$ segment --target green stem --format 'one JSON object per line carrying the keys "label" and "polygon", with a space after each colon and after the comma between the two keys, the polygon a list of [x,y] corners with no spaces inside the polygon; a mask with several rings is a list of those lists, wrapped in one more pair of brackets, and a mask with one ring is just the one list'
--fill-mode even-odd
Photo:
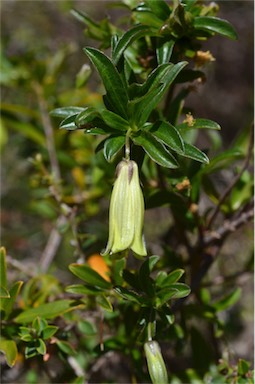
{"label": "green stem", "polygon": [[128,131],[126,135],[125,146],[125,158],[126,160],[130,160],[130,142],[129,135]]}
{"label": "green stem", "polygon": [[147,331],[148,341],[152,341],[152,324],[153,323],[149,322],[147,327]]}

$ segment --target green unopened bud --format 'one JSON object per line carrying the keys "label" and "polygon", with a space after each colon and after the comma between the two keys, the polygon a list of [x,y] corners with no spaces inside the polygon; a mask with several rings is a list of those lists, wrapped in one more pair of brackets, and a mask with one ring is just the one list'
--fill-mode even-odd
{"label": "green unopened bud", "polygon": [[138,256],[146,256],[147,254],[143,237],[144,209],[144,200],[139,180],[138,167],[134,161],[130,160],[123,160],[118,165],[116,169],[116,180],[113,188],[110,205],[109,220],[109,237],[107,246],[104,255],[109,254],[115,254],[130,249]]}
{"label": "green unopened bud", "polygon": [[164,361],[162,356],[160,347],[157,341],[149,341],[145,343],[144,348],[145,354],[146,356],[149,373],[153,384],[166,384],[168,383],[168,379],[167,372]]}

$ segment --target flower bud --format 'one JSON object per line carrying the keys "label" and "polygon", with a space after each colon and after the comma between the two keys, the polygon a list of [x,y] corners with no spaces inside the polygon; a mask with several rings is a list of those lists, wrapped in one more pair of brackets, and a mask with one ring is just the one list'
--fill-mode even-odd
{"label": "flower bud", "polygon": [[139,180],[138,167],[134,161],[130,160],[123,160],[118,165],[116,169],[116,180],[113,188],[110,205],[109,218],[109,236],[108,243],[103,255],[114,254],[130,249],[134,252],[136,256],[146,256],[147,254],[143,237],[144,209],[144,200]]}
{"label": "flower bud", "polygon": [[160,347],[157,341],[149,341],[145,343],[144,348],[145,354],[146,356],[149,373],[153,384],[166,384],[168,383],[168,379],[167,372],[164,361],[162,356]]}

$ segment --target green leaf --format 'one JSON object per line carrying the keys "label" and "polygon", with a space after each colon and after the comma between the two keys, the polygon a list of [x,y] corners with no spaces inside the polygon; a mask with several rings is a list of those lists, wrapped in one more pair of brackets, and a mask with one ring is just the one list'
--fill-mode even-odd
{"label": "green leaf", "polygon": [[46,346],[44,342],[40,337],[38,340],[39,345],[40,346],[36,347],[37,352],[42,355],[44,355],[46,352]]}
{"label": "green leaf", "polygon": [[[6,299],[10,298],[10,295],[7,289],[1,286],[0,287],[0,298],[8,298]],[[2,305],[2,300],[1,302],[1,307]]]}
{"label": "green leaf", "polygon": [[185,284],[181,283],[176,283],[165,287],[161,289],[157,292],[157,298],[159,301],[161,306],[171,299],[179,299],[188,296],[190,292],[190,287]]}
{"label": "green leaf", "polygon": [[49,339],[57,332],[59,328],[56,326],[55,326],[50,325],[46,327],[42,332],[42,338],[45,340]]}
{"label": "green leaf", "polygon": [[84,320],[78,322],[78,329],[85,335],[89,336],[97,334],[97,331],[95,327],[91,322]]}
{"label": "green leaf", "polygon": [[151,133],[164,144],[179,154],[183,155],[184,153],[184,143],[178,131],[174,126],[167,122],[163,121],[159,121],[149,128],[149,132]]}
{"label": "green leaf", "polygon": [[171,57],[175,42],[175,40],[166,40],[162,38],[157,40],[159,41],[158,42],[156,50],[157,59],[158,65],[169,63]]}
{"label": "green leaf", "polygon": [[141,298],[136,292],[132,291],[120,286],[116,286],[115,288],[114,286],[114,291],[120,296],[126,300],[140,304],[142,299]]}
{"label": "green leaf", "polygon": [[76,352],[72,346],[68,342],[60,340],[57,340],[56,343],[59,349],[67,355],[71,355],[72,356],[76,354]]}
{"label": "green leaf", "polygon": [[241,359],[239,359],[238,364],[238,373],[239,375],[244,376],[249,372],[249,370],[251,363],[246,361],[247,360]]}
{"label": "green leaf", "polygon": [[[163,278],[160,279],[160,284],[158,284],[162,288],[168,285],[170,285],[176,283],[182,276],[185,272],[183,269],[176,269]],[[157,283],[158,283],[158,279],[157,278]]]}
{"label": "green leaf", "polygon": [[100,116],[99,112],[94,108],[92,107],[85,107],[87,108],[83,108],[83,109],[80,113],[75,115],[76,116],[74,120],[75,124],[78,128],[87,128],[88,126],[91,127],[91,124],[95,118]]}
{"label": "green leaf", "polygon": [[113,311],[113,307],[109,299],[104,295],[99,295],[101,296],[97,296],[96,301],[99,306],[105,310],[109,312],[112,312]]}
{"label": "green leaf", "polygon": [[235,160],[242,159],[244,154],[237,149],[235,147],[234,149],[226,150],[222,153],[214,157],[207,166],[203,168],[200,172],[203,174],[209,174],[217,171],[221,169],[226,168],[231,164],[232,165]]}
{"label": "green leaf", "polygon": [[141,37],[150,35],[151,31],[151,29],[147,26],[142,25],[138,25],[131,29],[130,29],[121,36],[118,41],[113,51],[112,56],[113,62],[114,62],[116,66],[118,62],[124,52],[130,44],[137,39]]}
{"label": "green leaf", "polygon": [[6,289],[7,289],[7,276],[6,259],[6,249],[3,247],[1,247],[0,250],[0,284],[1,288]]}
{"label": "green leaf", "polygon": [[145,124],[153,109],[157,106],[163,95],[164,88],[165,88],[164,84],[159,84],[158,86],[154,88],[145,95],[138,99],[132,100],[129,104],[129,109],[131,117],[131,118],[138,127],[140,127]]}
{"label": "green leaf", "polygon": [[138,6],[134,12],[133,13],[135,20],[140,23],[148,26],[160,29],[161,28],[163,23],[162,20],[155,15],[147,8],[148,9],[143,8]]}
{"label": "green leaf", "polygon": [[236,40],[238,37],[236,32],[232,25],[226,20],[215,17],[209,16],[199,16],[194,18],[194,22],[193,24],[195,29],[218,33],[231,39]]}
{"label": "green leaf", "polygon": [[111,288],[111,284],[104,279],[94,270],[88,266],[84,264],[71,264],[69,267],[70,271],[75,275],[88,284],[94,286],[104,289],[108,289]]}
{"label": "green leaf", "polygon": [[50,115],[56,117],[62,118],[64,119],[72,115],[76,115],[84,111],[84,108],[72,106],[68,107],[63,107],[57,108],[51,111],[50,110]]}
{"label": "green leaf", "polygon": [[32,322],[34,318],[38,316],[47,319],[51,319],[64,314],[65,313],[80,307],[79,303],[78,306],[74,300],[66,300],[62,299],[64,300],[57,300],[53,302],[42,304],[35,308],[32,308],[25,310],[18,315],[14,320],[18,323],[27,323]]}
{"label": "green leaf", "polygon": [[183,156],[187,157],[200,162],[208,164],[209,162],[209,160],[205,153],[204,153],[197,148],[188,143],[184,142],[184,145],[185,151]]}
{"label": "green leaf", "polygon": [[79,115],[75,114],[73,115],[71,115],[64,119],[60,124],[60,129],[73,130],[79,129],[78,128],[75,123],[76,117]]}
{"label": "green leaf", "polygon": [[158,1],[152,0],[145,0],[145,4],[147,4],[150,8],[153,13],[154,14],[160,19],[163,21],[164,21],[168,18],[170,14],[170,10],[168,5],[167,4],[164,0],[156,0]]}
{"label": "green leaf", "polygon": [[139,136],[135,136],[131,138],[137,146],[138,145],[142,146],[145,151],[153,161],[162,166],[170,168],[177,168],[178,164],[174,157],[170,154],[163,144],[162,144],[151,134],[149,132],[141,131]]}
{"label": "green leaf", "polygon": [[122,131],[126,132],[130,127],[128,121],[124,119],[120,116],[112,112],[107,110],[104,110],[100,112],[102,118],[107,125],[116,130]]}
{"label": "green leaf", "polygon": [[220,130],[221,128],[219,124],[211,120],[207,119],[197,118],[199,119],[194,119],[191,125],[190,126],[187,122],[185,123],[179,124],[177,127],[178,130],[182,130],[199,129],[207,129]]}
{"label": "green leaf", "polygon": [[87,295],[99,295],[97,294],[101,293],[101,289],[96,287],[88,286],[80,284],[75,284],[77,285],[72,285],[68,286],[65,290],[70,293],[76,294]]}
{"label": "green leaf", "polygon": [[104,155],[106,159],[106,160],[110,162],[114,157],[121,149],[125,144],[125,136],[119,136],[113,135],[111,136],[105,140],[104,147]]}
{"label": "green leaf", "polygon": [[0,341],[0,351],[4,353],[5,355],[6,361],[9,367],[13,367],[15,364],[17,359],[18,353],[17,347],[16,343],[12,340],[1,338]]}
{"label": "green leaf", "polygon": [[220,300],[213,304],[217,311],[220,311],[225,310],[232,306],[240,299],[241,295],[241,288],[237,287],[239,288],[236,288],[230,293],[224,297]]}
{"label": "green leaf", "polygon": [[96,49],[92,48],[85,48],[84,51],[88,56],[97,69],[100,75],[104,85],[106,91],[107,99],[111,106],[111,110],[115,112],[124,118],[127,118],[127,109],[128,97],[127,92],[125,88],[119,73],[114,65],[110,59],[100,51]]}
{"label": "green leaf", "polygon": [[5,298],[1,299],[1,308],[4,310],[5,314],[5,318],[7,318],[12,312],[14,304],[18,295],[23,284],[23,282],[21,281],[16,281],[9,291],[9,298]]}

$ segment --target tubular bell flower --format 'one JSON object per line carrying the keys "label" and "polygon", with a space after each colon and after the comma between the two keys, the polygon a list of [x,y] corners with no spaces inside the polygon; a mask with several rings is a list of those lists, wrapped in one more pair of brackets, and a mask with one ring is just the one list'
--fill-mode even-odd
{"label": "tubular bell flower", "polygon": [[109,234],[108,243],[103,255],[119,253],[130,248],[134,252],[136,256],[146,256],[147,254],[142,232],[143,231],[144,213],[144,201],[142,192],[139,181],[138,166],[133,160],[123,160],[118,165],[116,169],[116,180],[113,188],[110,205],[109,216]]}
{"label": "tubular bell flower", "polygon": [[144,349],[148,367],[149,373],[153,384],[167,384],[168,382],[167,372],[164,361],[162,356],[160,347],[157,341],[151,341],[153,340],[146,342],[144,345]]}

